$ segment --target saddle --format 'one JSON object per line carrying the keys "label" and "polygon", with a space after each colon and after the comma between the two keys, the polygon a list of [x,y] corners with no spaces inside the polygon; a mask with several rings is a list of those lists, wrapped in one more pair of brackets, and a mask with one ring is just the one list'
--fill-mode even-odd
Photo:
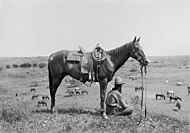
{"label": "saddle", "polygon": [[[67,61],[77,62],[79,63],[79,67],[80,71],[83,76],[81,77],[80,81],[84,82],[89,81],[93,81],[98,80],[98,75],[100,64],[105,60],[106,56],[106,54],[104,50],[97,44],[96,46],[90,54],[86,53],[82,47],[80,45],[79,47],[79,51],[69,51],[66,56]],[[86,77],[88,78],[85,78]]]}

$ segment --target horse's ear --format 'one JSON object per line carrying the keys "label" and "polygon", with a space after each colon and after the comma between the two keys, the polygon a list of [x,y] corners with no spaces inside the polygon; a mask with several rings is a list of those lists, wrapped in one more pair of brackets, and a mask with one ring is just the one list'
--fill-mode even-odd
{"label": "horse's ear", "polygon": [[139,42],[140,41],[140,37],[136,40]]}
{"label": "horse's ear", "polygon": [[136,42],[136,35],[133,41],[133,43]]}

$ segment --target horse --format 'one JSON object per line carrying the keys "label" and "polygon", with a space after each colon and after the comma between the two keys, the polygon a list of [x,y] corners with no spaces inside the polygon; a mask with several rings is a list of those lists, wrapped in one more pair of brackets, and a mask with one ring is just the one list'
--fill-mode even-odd
{"label": "horse", "polygon": [[181,82],[176,82],[176,85],[179,86],[183,86],[183,83]]}
{"label": "horse", "polygon": [[171,96],[175,94],[174,93],[173,91],[167,91],[167,96]]}
{"label": "horse", "polygon": [[32,92],[36,92],[36,89],[35,88],[31,88],[30,91],[30,92],[34,91]]}
{"label": "horse", "polygon": [[37,99],[38,95],[33,95],[31,99],[32,100]]}
{"label": "horse", "polygon": [[[100,111],[102,115],[103,118],[107,119],[109,117],[106,115],[105,108],[105,99],[107,86],[109,82],[113,79],[113,77],[118,69],[127,61],[129,57],[131,57],[135,59],[139,62],[141,66],[147,66],[149,62],[148,58],[145,54],[139,42],[140,40],[140,36],[137,40],[135,36],[134,40],[119,47],[115,49],[113,49],[109,51],[105,51],[105,57],[103,61],[97,65],[93,61],[93,66],[97,66],[92,68],[95,76],[95,78],[93,82],[99,82],[100,86]],[[88,81],[90,81],[89,75],[82,74],[81,71],[80,67],[81,63],[80,62],[72,61],[67,60],[67,56],[70,51],[66,50],[61,50],[50,55],[48,59],[48,66],[49,84],[51,100],[51,112],[55,112],[55,96],[57,89],[61,83],[63,78],[68,75],[75,79],[82,81],[84,83]],[[88,58],[93,59],[93,52],[81,52],[85,54],[83,55]]]}
{"label": "horse", "polygon": [[42,98],[42,100],[46,100],[44,99],[49,100],[49,97],[47,95],[43,95]]}
{"label": "horse", "polygon": [[188,96],[190,93],[190,87],[188,85]]}
{"label": "horse", "polygon": [[179,100],[182,101],[182,99],[180,97],[176,96],[169,96],[169,102],[171,102],[171,100],[174,100],[174,103]]}
{"label": "horse", "polygon": [[181,103],[177,101],[176,106],[179,111],[181,108]]}
{"label": "horse", "polygon": [[142,90],[145,88],[139,87],[135,87],[135,91]]}
{"label": "horse", "polygon": [[88,91],[86,90],[82,90],[81,93],[83,94],[87,93],[85,94],[88,94]]}
{"label": "horse", "polygon": [[170,82],[167,80],[165,80],[165,84],[168,84]]}
{"label": "horse", "polygon": [[135,77],[130,76],[129,79],[131,79],[133,82],[133,80],[137,80],[137,78]]}
{"label": "horse", "polygon": [[37,106],[41,106],[39,105],[43,106],[47,106],[47,103],[43,100],[39,101],[38,100]]}
{"label": "horse", "polygon": [[159,96],[161,98],[159,99],[164,99],[165,101],[165,95],[163,94],[156,94],[155,97],[156,95],[156,100],[157,100]]}

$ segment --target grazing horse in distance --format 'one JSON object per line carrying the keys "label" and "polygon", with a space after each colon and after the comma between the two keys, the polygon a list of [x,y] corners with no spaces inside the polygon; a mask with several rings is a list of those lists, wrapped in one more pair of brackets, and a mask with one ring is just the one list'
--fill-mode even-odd
{"label": "grazing horse in distance", "polygon": [[39,101],[38,101],[37,105],[38,107],[43,106],[47,106],[47,103],[43,100]]}
{"label": "grazing horse in distance", "polygon": [[165,80],[165,84],[168,84],[170,82],[167,80]]}
{"label": "grazing horse in distance", "polygon": [[156,94],[156,100],[157,100],[159,96],[161,98],[159,99],[164,99],[165,101],[165,95],[163,94]]}
{"label": "grazing horse in distance", "polygon": [[30,91],[30,92],[34,91],[32,92],[36,92],[36,89],[35,88],[31,88]]}
{"label": "grazing horse in distance", "polygon": [[47,95],[43,95],[42,98],[42,100],[46,100],[44,99],[49,100],[49,97]]}
{"label": "grazing horse in distance", "polygon": [[175,94],[174,93],[173,91],[167,91],[167,96],[171,96]]}
{"label": "grazing horse in distance", "polygon": [[[93,59],[94,59],[93,52],[85,52],[85,54],[83,50],[84,56],[85,57],[86,57],[93,60],[93,69],[94,75],[96,75],[94,80],[92,81],[95,82],[99,82],[100,86],[100,104],[101,110],[100,110],[103,117],[104,118],[108,118],[105,111],[105,103],[106,91],[108,83],[109,82],[113,79],[113,77],[118,69],[127,61],[129,57],[131,57],[137,60],[141,65],[142,66],[147,66],[149,61],[142,48],[139,43],[140,39],[139,37],[137,40],[135,36],[134,40],[122,46],[115,49],[109,51],[105,51],[105,57],[103,61],[97,65],[96,64]],[[68,55],[70,51],[66,50],[62,50],[51,54],[48,60],[49,85],[50,89],[51,103],[51,111],[53,112],[55,111],[54,106],[55,108],[55,96],[57,89],[61,83],[63,78],[67,75],[71,76],[73,78],[81,81],[81,76],[82,78],[82,82],[84,83],[88,81],[90,81],[90,76],[84,77],[82,77],[86,75],[82,75],[80,67],[81,63],[80,62],[72,61],[67,60],[67,55]]]}
{"label": "grazing horse in distance", "polygon": [[33,95],[31,99],[33,99],[31,100],[37,99],[38,95]]}
{"label": "grazing horse in distance", "polygon": [[188,96],[190,93],[190,87],[188,85]]}
{"label": "grazing horse in distance", "polygon": [[82,90],[81,93],[83,94],[87,93],[85,94],[88,94],[88,91],[86,90]]}
{"label": "grazing horse in distance", "polygon": [[179,111],[181,108],[181,103],[177,101],[176,106]]}
{"label": "grazing horse in distance", "polygon": [[142,87],[135,87],[135,91],[141,90],[145,89]]}
{"label": "grazing horse in distance", "polygon": [[182,99],[180,97],[176,96],[169,96],[169,102],[171,102],[171,100],[174,100],[174,103],[179,100],[182,101]]}
{"label": "grazing horse in distance", "polygon": [[176,85],[179,86],[183,86],[183,83],[181,82],[176,82]]}

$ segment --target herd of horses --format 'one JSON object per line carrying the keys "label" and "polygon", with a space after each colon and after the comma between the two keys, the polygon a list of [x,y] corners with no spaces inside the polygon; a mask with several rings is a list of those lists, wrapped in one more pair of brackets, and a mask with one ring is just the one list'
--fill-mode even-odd
{"label": "herd of horses", "polygon": [[[37,107],[43,106],[47,106],[47,104],[45,100],[49,100],[50,99],[49,96],[40,94],[33,94],[31,98],[31,100],[35,100],[39,97],[41,97],[41,99],[39,102],[38,100]],[[22,100],[23,98],[23,96],[29,95],[29,92],[24,92],[19,94],[17,93],[16,92],[16,97],[21,96],[22,96]],[[36,92],[36,89],[35,88],[31,88],[30,91],[31,92]]]}
{"label": "herd of horses", "polygon": [[[176,103],[176,106],[179,111],[181,108],[181,102],[178,101],[182,101],[182,98],[178,96],[175,96],[173,91],[167,91],[167,95],[166,96],[163,94],[156,94],[155,96],[157,101],[158,97],[160,99],[164,99],[165,100],[167,96],[169,99],[170,104],[173,99],[174,103]],[[188,96],[190,92],[190,87],[189,86],[187,87],[188,91]]]}
{"label": "herd of horses", "polygon": [[[182,98],[178,96],[176,96],[174,95],[174,91],[168,91],[167,90],[166,95],[162,94],[163,93],[157,94],[155,94],[155,99],[158,100],[165,100],[167,96],[169,98],[169,102],[171,102],[173,99],[174,103],[176,103],[176,107],[179,109],[177,110],[181,109],[181,103],[178,101],[182,101]],[[142,90],[143,90],[143,87],[135,87],[135,91]],[[188,96],[190,92],[190,87],[188,87]]]}

